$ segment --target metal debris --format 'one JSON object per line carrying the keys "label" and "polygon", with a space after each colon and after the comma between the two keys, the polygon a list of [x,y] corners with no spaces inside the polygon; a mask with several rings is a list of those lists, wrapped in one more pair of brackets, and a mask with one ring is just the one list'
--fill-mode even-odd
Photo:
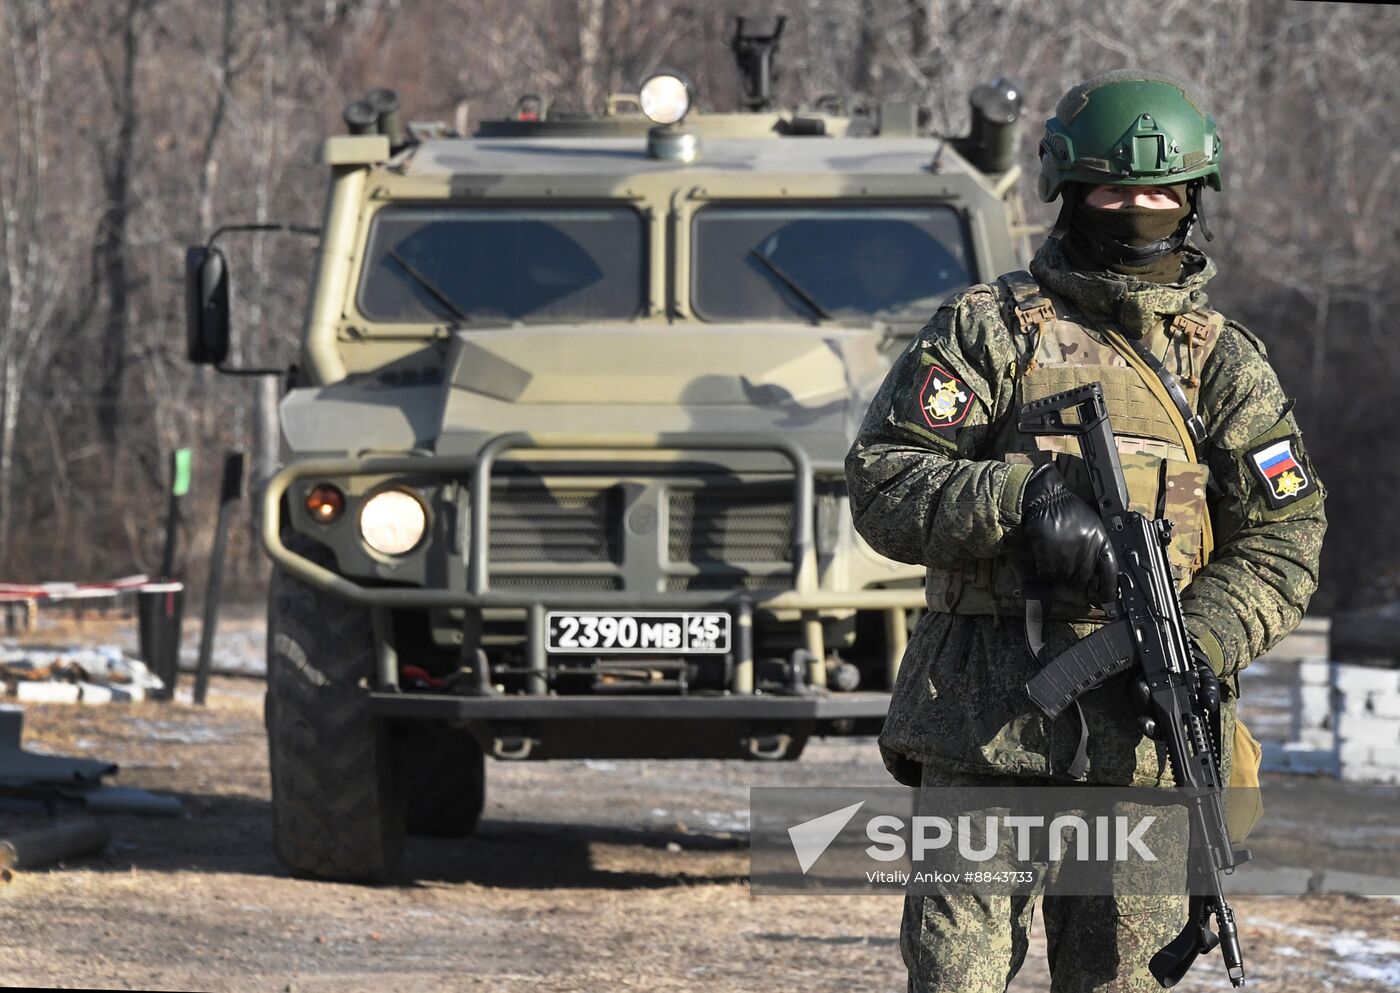
{"label": "metal debris", "polygon": [[118,772],[117,764],[98,760],[37,754],[21,748],[23,709],[0,705],[0,800],[37,801],[51,807],[56,798],[80,801],[91,812],[178,816],[185,810],[178,798],[129,787],[106,787],[101,780]]}

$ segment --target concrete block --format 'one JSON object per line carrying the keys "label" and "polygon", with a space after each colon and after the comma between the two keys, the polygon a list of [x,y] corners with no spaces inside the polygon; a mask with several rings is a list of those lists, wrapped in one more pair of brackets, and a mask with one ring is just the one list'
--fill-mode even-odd
{"label": "concrete block", "polygon": [[1345,766],[1349,764],[1356,765],[1369,765],[1373,763],[1374,746],[1364,742],[1355,742],[1343,740],[1335,751],[1340,762]]}
{"label": "concrete block", "polygon": [[1326,686],[1331,684],[1333,663],[1323,660],[1306,660],[1298,664],[1299,681],[1306,685],[1309,684]]}
{"label": "concrete block", "polygon": [[1338,690],[1333,690],[1331,698],[1334,712],[1339,715],[1368,716],[1374,716],[1372,701],[1379,695],[1375,692],[1363,692],[1357,691],[1345,692]]}
{"label": "concrete block", "polygon": [[1374,716],[1389,718],[1400,719],[1400,692],[1394,693],[1371,693],[1367,699],[1367,707]]}
{"label": "concrete block", "polygon": [[113,702],[113,690],[108,686],[84,682],[79,684],[80,694],[80,701],[85,704],[107,704]]}
{"label": "concrete block", "polygon": [[1400,768],[1376,765],[1344,764],[1340,769],[1340,778],[1354,782],[1387,783],[1394,784],[1400,783]]}
{"label": "concrete block", "polygon": [[1282,748],[1283,770],[1296,773],[1337,775],[1339,762],[1335,750],[1310,748],[1297,743],[1287,743]]}
{"label": "concrete block", "polygon": [[1334,708],[1334,693],[1328,686],[1312,684],[1300,684],[1295,695],[1294,704],[1297,710],[1298,724],[1299,728],[1319,728],[1330,727]]}
{"label": "concrete block", "polygon": [[1400,770],[1400,745],[1394,745],[1388,746],[1378,745],[1370,747],[1371,757],[1371,762],[1377,765],[1393,768]]}
{"label": "concrete block", "polygon": [[1329,728],[1303,728],[1293,743],[1301,747],[1310,749],[1335,750],[1338,740],[1335,731]]}
{"label": "concrete block", "polygon": [[1400,720],[1390,719],[1371,716],[1360,716],[1347,713],[1339,715],[1336,727],[1337,735],[1341,740],[1366,743],[1379,746],[1400,745]]}
{"label": "concrete block", "polygon": [[77,683],[46,682],[19,682],[16,687],[16,698],[22,702],[43,703],[77,703],[80,693]]}
{"label": "concrete block", "polygon": [[1337,665],[1334,686],[1345,694],[1363,696],[1368,693],[1383,693],[1392,694],[1400,692],[1400,672],[1394,669],[1342,664]]}

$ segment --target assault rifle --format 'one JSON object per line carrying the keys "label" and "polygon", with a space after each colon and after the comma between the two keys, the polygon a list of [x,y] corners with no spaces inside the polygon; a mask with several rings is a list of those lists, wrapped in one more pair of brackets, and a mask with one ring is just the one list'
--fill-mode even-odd
{"label": "assault rifle", "polygon": [[1120,567],[1117,603],[1104,604],[1109,622],[1046,664],[1026,685],[1032,701],[1048,718],[1056,718],[1082,696],[1118,673],[1134,670],[1146,685],[1142,726],[1147,735],[1165,743],[1172,773],[1185,801],[1191,827],[1188,873],[1190,892],[1188,919],[1180,934],[1152,957],[1148,967],[1162,987],[1173,987],[1198,957],[1219,945],[1233,987],[1245,985],[1241,951],[1234,915],[1222,893],[1221,876],[1251,858],[1249,851],[1233,849],[1228,834],[1219,766],[1220,740],[1218,687],[1213,700],[1193,661],[1191,644],[1166,552],[1173,531],[1170,520],[1153,520],[1129,509],[1126,485],[1100,383],[1094,383],[1023,405],[1018,428],[1026,434],[1075,436],[1092,482],[1096,503]]}

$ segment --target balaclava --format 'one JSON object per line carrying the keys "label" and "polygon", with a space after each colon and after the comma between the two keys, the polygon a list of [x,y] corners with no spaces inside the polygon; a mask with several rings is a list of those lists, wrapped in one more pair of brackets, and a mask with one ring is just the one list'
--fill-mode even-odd
{"label": "balaclava", "polygon": [[1131,206],[1109,209],[1089,207],[1082,201],[1089,188],[1079,182],[1066,185],[1064,196],[1073,198],[1063,243],[1069,262],[1080,270],[1104,269],[1153,283],[1178,282],[1182,274],[1182,251],[1192,221],[1194,193],[1185,183],[1165,187],[1180,201],[1177,207],[1165,209]]}

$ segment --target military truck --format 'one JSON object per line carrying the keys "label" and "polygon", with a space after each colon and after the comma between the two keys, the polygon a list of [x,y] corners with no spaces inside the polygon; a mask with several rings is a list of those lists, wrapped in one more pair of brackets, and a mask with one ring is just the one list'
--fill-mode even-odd
{"label": "military truck", "polygon": [[[740,22],[734,38],[746,106],[732,113],[694,110],[696,91],[680,72],[660,71],[595,115],[561,113],[527,95],[507,119],[485,121],[468,137],[437,124],[403,124],[395,95],[379,90],[345,109],[350,133],[327,138],[320,154],[330,179],[300,353],[279,408],[283,467],[261,491],[261,538],[275,566],[268,609],[267,721],[276,853],[293,872],[321,878],[381,880],[393,871],[406,833],[466,837],[483,809],[484,755],[505,761],[586,758],[796,759],[811,736],[876,733],[922,595],[923,568],[880,557],[851,528],[842,459],[889,362],[949,294],[1025,262],[1013,145],[1021,98],[1004,79],[972,91],[972,134],[955,139],[931,135],[926,111],[906,102],[851,109],[828,97],[809,110],[776,110],[770,91],[778,30],[757,34]],[[214,239],[187,252],[188,357],[229,370],[229,260]]]}

